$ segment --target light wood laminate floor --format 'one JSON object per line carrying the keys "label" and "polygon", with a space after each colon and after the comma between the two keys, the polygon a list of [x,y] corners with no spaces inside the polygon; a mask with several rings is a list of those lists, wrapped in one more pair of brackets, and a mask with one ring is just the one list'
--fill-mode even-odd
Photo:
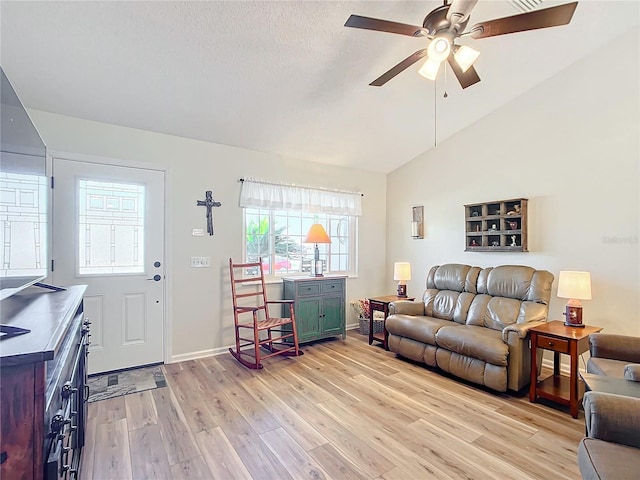
{"label": "light wood laminate floor", "polygon": [[580,479],[576,456],[578,443],[584,432],[584,415],[574,420],[565,409],[529,403],[526,392],[516,395],[494,393],[448,377],[442,373],[409,363],[375,345],[369,346],[364,336],[351,331],[345,341],[338,339],[303,346],[304,356],[295,358],[276,357],[266,360],[263,371],[245,369],[228,354],[164,366],[168,387],[89,404],[88,430],[81,471],[81,480],[132,479],[365,479]]}

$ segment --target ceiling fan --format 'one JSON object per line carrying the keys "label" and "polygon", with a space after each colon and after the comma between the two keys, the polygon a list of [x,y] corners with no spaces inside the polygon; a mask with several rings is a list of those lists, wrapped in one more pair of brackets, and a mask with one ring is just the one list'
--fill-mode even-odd
{"label": "ceiling fan", "polygon": [[453,0],[450,4],[444,0],[444,4],[428,13],[423,22],[422,27],[356,15],[350,15],[344,26],[417,37],[425,37],[430,39],[429,45],[408,57],[370,83],[371,86],[381,86],[425,56],[427,60],[418,72],[423,76],[434,81],[443,61],[447,60],[463,89],[481,81],[473,65],[480,53],[468,46],[455,44],[457,39],[468,36],[477,39],[568,24],[571,20],[578,3],[574,2],[539,10],[478,23],[465,32],[471,13],[478,0]]}

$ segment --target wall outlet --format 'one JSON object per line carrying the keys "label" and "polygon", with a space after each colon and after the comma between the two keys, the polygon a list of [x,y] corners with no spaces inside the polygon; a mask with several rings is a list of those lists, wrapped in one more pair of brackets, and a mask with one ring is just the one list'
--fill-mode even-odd
{"label": "wall outlet", "polygon": [[204,236],[204,229],[201,229],[196,228],[192,229],[192,236]]}
{"label": "wall outlet", "polygon": [[210,258],[209,256],[201,257],[196,257],[192,256],[191,259],[191,267],[194,268],[209,268],[210,266]]}

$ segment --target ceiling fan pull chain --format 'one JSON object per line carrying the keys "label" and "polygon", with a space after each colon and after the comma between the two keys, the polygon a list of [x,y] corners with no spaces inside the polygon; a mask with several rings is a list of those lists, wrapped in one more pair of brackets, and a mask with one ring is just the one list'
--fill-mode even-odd
{"label": "ceiling fan pull chain", "polygon": [[447,89],[446,91],[447,81],[447,73],[448,67],[447,69],[447,65],[445,62],[444,75],[444,91],[443,98],[447,98],[448,96]]}
{"label": "ceiling fan pull chain", "polygon": [[437,84],[438,84],[437,80],[435,81],[434,82],[434,147],[437,147],[437,94]]}

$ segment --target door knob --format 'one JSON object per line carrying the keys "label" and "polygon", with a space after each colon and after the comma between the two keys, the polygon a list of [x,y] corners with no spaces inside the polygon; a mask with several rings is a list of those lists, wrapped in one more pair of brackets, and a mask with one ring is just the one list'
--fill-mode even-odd
{"label": "door knob", "polygon": [[161,280],[161,275],[157,274],[152,277],[153,278],[149,278],[146,280],[152,280],[157,282]]}

